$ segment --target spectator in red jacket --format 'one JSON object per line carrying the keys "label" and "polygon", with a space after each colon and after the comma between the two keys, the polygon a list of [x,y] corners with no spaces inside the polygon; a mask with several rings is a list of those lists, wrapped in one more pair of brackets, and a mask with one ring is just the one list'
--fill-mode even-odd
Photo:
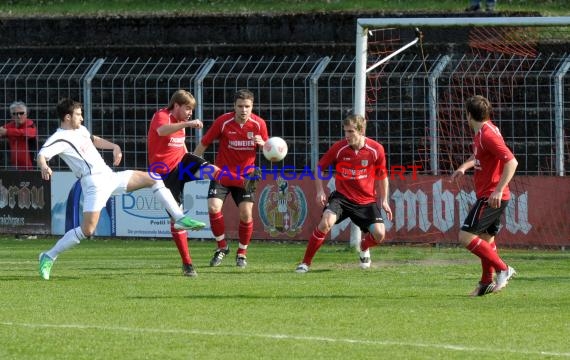
{"label": "spectator in red jacket", "polygon": [[27,117],[27,108],[26,104],[20,101],[16,101],[10,105],[11,121],[7,122],[5,126],[0,126],[0,137],[7,137],[10,149],[10,161],[11,165],[19,170],[32,170],[34,167],[33,155],[37,150],[37,129],[34,121]]}

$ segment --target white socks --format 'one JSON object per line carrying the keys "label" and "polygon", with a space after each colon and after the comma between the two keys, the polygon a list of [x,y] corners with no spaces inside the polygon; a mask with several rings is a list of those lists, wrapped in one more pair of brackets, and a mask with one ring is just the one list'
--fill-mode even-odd
{"label": "white socks", "polygon": [[179,207],[170,190],[166,188],[162,180],[157,180],[155,184],[152,187],[154,195],[157,197],[166,210],[174,220],[178,220],[184,216],[183,210]]}
{"label": "white socks", "polygon": [[72,248],[80,243],[80,241],[86,238],[81,229],[81,227],[77,227],[66,232],[62,238],[53,246],[54,247],[45,253],[54,260],[56,259],[59,254]]}

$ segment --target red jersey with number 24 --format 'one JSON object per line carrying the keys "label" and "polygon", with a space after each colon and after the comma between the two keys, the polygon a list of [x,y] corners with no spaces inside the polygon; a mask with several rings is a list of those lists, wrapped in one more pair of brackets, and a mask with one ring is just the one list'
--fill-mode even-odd
{"label": "red jersey with number 24", "polygon": [[370,138],[366,138],[363,148],[356,150],[351,147],[346,139],[337,142],[323,155],[318,164],[321,171],[327,171],[331,167],[336,172],[335,177],[335,186],[337,191],[356,204],[369,204],[377,201],[375,181],[384,179],[387,175],[386,168],[385,152],[383,146]]}
{"label": "red jersey with number 24", "polygon": [[207,147],[217,139],[219,142],[219,146],[215,162],[218,167],[228,169],[233,173],[237,174],[238,172],[242,175],[251,171],[256,159],[258,146],[254,141],[254,137],[259,134],[265,142],[268,138],[268,133],[265,121],[260,117],[254,114],[242,125],[235,121],[235,112],[229,112],[218,117],[201,140],[202,145]]}
{"label": "red jersey with number 24", "polygon": [[[475,135],[473,142],[473,148],[475,160],[474,175],[475,190],[477,198],[488,198],[496,188],[497,185],[503,172],[504,164],[514,158],[514,156],[505,143],[499,129],[490,121],[487,121]],[[502,200],[506,200],[510,199],[510,192],[508,184],[503,191]]]}

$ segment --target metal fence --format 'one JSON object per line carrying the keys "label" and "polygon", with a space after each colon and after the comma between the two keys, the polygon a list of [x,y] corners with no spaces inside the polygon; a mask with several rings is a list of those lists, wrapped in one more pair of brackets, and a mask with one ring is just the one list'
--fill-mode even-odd
{"label": "metal fence", "polygon": [[[118,168],[146,169],[146,140],[149,121],[156,110],[166,106],[172,93],[179,88],[189,89],[199,101],[194,117],[204,120],[206,130],[217,116],[232,109],[233,92],[241,88],[248,88],[256,94],[254,111],[268,121],[270,135],[281,136],[289,142],[290,154],[284,161],[298,169],[315,165],[318,158],[332,143],[343,136],[341,120],[354,106],[354,56],[306,57],[248,57],[159,59],[155,58],[31,59],[19,58],[0,61],[0,113],[9,119],[9,104],[18,99],[29,106],[29,115],[38,125],[40,146],[59,125],[54,109],[59,97],[70,96],[84,103],[85,124],[94,134],[118,143],[123,147],[124,161]],[[425,173],[449,170],[468,156],[470,135],[464,128],[463,105],[466,95],[482,89],[495,105],[494,120],[501,128],[506,141],[519,158],[519,175],[568,175],[570,170],[570,74],[570,55],[539,55],[531,59],[518,57],[435,56],[424,59],[415,55],[403,55],[388,63],[380,75],[371,80],[367,108],[368,126],[366,134],[386,145],[389,164],[421,164]],[[0,168],[10,168],[7,141],[0,141]],[[433,139],[429,120],[436,116],[439,138]],[[191,150],[202,133],[198,132],[188,137],[187,144]],[[206,158],[214,160],[215,144],[205,154]],[[53,168],[66,168],[55,160]],[[104,153],[105,158],[110,161],[111,153]]]}

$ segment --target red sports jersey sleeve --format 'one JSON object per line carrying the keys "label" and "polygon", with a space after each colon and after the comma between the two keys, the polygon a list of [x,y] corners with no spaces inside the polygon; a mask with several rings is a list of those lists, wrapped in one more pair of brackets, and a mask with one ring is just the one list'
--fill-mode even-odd
{"label": "red sports jersey sleeve", "polygon": [[235,121],[235,113],[231,112],[222,115],[217,118],[201,140],[202,145],[207,147],[217,139],[219,143],[215,164],[222,169],[226,169],[234,173],[244,174],[251,171],[251,166],[255,165],[258,147],[254,141],[254,137],[259,134],[265,142],[268,138],[268,133],[266,123],[262,118],[254,114],[242,125]]}
{"label": "red sports jersey sleeve", "polygon": [[[495,189],[503,172],[504,164],[515,157],[506,145],[499,130],[495,125],[488,120],[474,137],[474,144],[475,166],[474,179],[476,195],[478,198],[489,197]],[[510,191],[508,185],[504,188],[502,200],[508,200],[510,197]]]}
{"label": "red sports jersey sleeve", "polygon": [[324,171],[329,169],[335,171],[335,181],[336,191],[342,194],[354,203],[363,204],[369,204],[377,201],[375,182],[383,179],[386,175],[386,165],[385,154],[383,146],[370,138],[366,138],[364,147],[357,151],[350,147],[345,139],[337,142],[323,155],[318,164],[319,168]]}
{"label": "red sports jersey sleeve", "polygon": [[166,107],[156,112],[153,117],[150,124],[147,140],[147,148],[149,165],[160,163],[165,163],[167,168],[157,166],[152,168],[156,171],[162,174],[170,172],[178,166],[178,164],[186,153],[185,141],[186,135],[185,128],[165,136],[160,136],[157,131],[161,126],[178,122],[176,118],[172,116]]}

